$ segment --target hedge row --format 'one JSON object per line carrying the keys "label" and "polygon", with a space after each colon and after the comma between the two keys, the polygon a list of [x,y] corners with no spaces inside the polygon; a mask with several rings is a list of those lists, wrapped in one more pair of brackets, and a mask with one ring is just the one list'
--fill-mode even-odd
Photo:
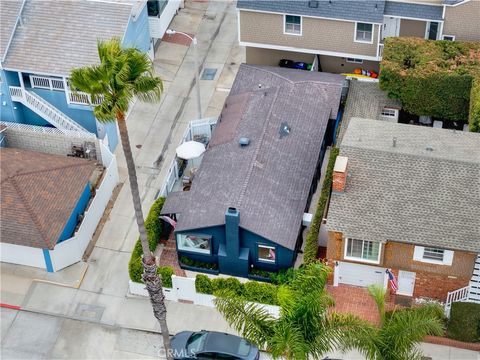
{"label": "hedge row", "polygon": [[254,281],[249,281],[242,283],[236,278],[220,278],[210,279],[208,276],[200,274],[196,276],[195,284],[197,293],[212,294],[214,295],[219,292],[228,291],[248,301],[273,305],[278,305],[277,294],[278,289],[277,286],[271,284]]}
{"label": "hedge row", "polygon": [[316,260],[318,248],[318,237],[324,212],[330,193],[332,182],[333,170],[336,158],[339,153],[339,148],[332,147],[330,151],[330,156],[321,192],[316,211],[306,237],[306,242],[304,252],[304,263],[307,264]]}
{"label": "hedge row", "polygon": [[469,101],[470,103],[470,111],[477,109],[477,114],[470,114],[470,125],[471,129],[480,128],[480,121],[478,113],[480,105],[474,97],[479,95],[471,90],[474,79],[480,77],[480,43],[455,41],[430,41],[418,38],[386,38],[380,72],[380,88],[388,92],[390,97],[401,100],[403,108],[410,113],[421,116],[425,115],[453,121],[467,121],[469,117]]}
{"label": "hedge row", "polygon": [[465,302],[454,302],[452,305],[450,315],[450,319],[447,326],[447,336],[452,339],[467,342],[480,342],[480,304]]}
{"label": "hedge row", "polygon": [[470,97],[470,104],[469,123],[470,131],[475,132],[480,132],[480,74],[473,82]]}
{"label": "hedge row", "polygon": [[[162,223],[159,218],[165,199],[164,197],[160,197],[152,205],[145,221],[145,225],[149,247],[152,252],[156,249],[158,242],[161,238],[165,229],[163,228]],[[140,239],[138,239],[132,252],[128,267],[130,279],[135,282],[142,282],[143,265],[141,258],[143,252]],[[161,275],[162,281],[164,287],[172,287],[172,282],[171,277],[174,272],[173,268],[166,266],[168,267],[159,267],[156,272]]]}

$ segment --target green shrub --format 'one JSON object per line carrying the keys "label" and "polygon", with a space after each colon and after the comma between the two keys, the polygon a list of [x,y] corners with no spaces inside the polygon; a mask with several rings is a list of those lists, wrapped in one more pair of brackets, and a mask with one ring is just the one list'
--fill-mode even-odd
{"label": "green shrub", "polygon": [[147,238],[148,238],[151,251],[154,251],[158,243],[162,236],[163,228],[163,224],[159,217],[163,206],[165,201],[165,197],[159,197],[152,205],[147,216],[145,220],[145,227],[147,234]]}
{"label": "green shrub", "polygon": [[244,284],[243,289],[243,296],[246,300],[260,303],[276,305],[278,304],[277,297],[277,286],[268,283],[264,283],[253,281],[249,281]]}
{"label": "green shrub", "polygon": [[[162,223],[159,218],[161,210],[165,201],[165,197],[161,197],[156,199],[149,212],[145,221],[145,226],[150,250],[154,252],[158,244],[158,241],[161,237],[162,229]],[[143,255],[143,251],[140,240],[138,239],[132,252],[128,267],[130,279],[135,282],[142,282],[141,277],[143,270],[143,265],[140,257]]]}
{"label": "green shrub", "polygon": [[451,307],[450,318],[447,327],[447,336],[452,339],[467,342],[480,342],[480,304],[465,302],[454,302]]}
{"label": "green shrub", "polygon": [[212,280],[208,276],[201,274],[197,274],[195,281],[195,288],[198,293],[209,294],[219,294],[222,292],[227,291],[233,293],[237,296],[248,301],[274,305],[278,304],[277,297],[277,286],[271,284],[254,281],[248,281],[242,284],[237,278],[216,278]]}
{"label": "green shrub", "polygon": [[243,294],[243,284],[236,278],[230,277],[232,278],[215,278],[212,282],[213,293],[219,293],[225,291],[231,292],[232,293],[238,296],[242,296]]}
{"label": "green shrub", "polygon": [[388,92],[390,97],[401,100],[403,108],[411,114],[432,116],[453,121],[466,121],[469,117],[469,101],[470,103],[470,129],[480,132],[480,95],[472,90],[473,80],[480,76],[480,43],[468,42],[430,41],[418,38],[395,37],[386,39],[380,69],[380,88]]}
{"label": "green shrub", "polygon": [[202,274],[198,274],[197,276],[196,274],[195,284],[196,290],[198,293],[209,294],[213,294],[213,290],[212,283],[211,279],[207,276]]}
{"label": "green shrub", "polygon": [[336,158],[339,153],[339,148],[332,147],[330,151],[330,156],[321,192],[316,211],[306,237],[306,242],[304,252],[304,263],[308,264],[316,260],[318,248],[318,237],[325,208],[330,194],[332,182],[333,170]]}
{"label": "green shrub", "polygon": [[180,261],[183,265],[212,270],[217,270],[218,268],[218,264],[216,263],[212,263],[195,260],[189,258],[184,256],[180,257]]}
{"label": "green shrub", "polygon": [[272,281],[272,283],[277,285],[288,284],[293,278],[295,274],[295,269],[291,268],[285,270],[281,270],[276,273],[272,273],[270,277]]}
{"label": "green shrub", "polygon": [[157,269],[157,274],[161,275],[162,283],[163,287],[170,288],[172,288],[172,275],[174,274],[174,270],[172,267],[168,266],[162,266]]}
{"label": "green shrub", "polygon": [[135,282],[142,283],[143,266],[141,258],[141,256],[137,256],[137,257],[132,256],[130,259],[128,266],[129,275],[131,280]]}
{"label": "green shrub", "polygon": [[475,132],[480,132],[480,74],[473,82],[470,97],[470,106],[469,121],[469,125],[470,131]]}

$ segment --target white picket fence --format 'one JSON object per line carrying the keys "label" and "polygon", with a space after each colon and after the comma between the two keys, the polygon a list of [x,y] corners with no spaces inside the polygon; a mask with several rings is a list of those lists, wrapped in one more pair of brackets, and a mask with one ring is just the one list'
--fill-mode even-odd
{"label": "white picket fence", "polygon": [[[177,302],[181,300],[186,301],[190,301],[197,305],[211,307],[215,307],[213,300],[217,297],[213,295],[198,293],[195,288],[195,278],[190,278],[173,275],[172,278],[172,288],[164,288],[164,293],[166,300]],[[148,293],[143,283],[139,283],[129,280],[129,290],[131,294],[141,296],[148,297]],[[258,305],[269,312],[273,317],[278,318],[280,315],[280,310],[279,306],[256,303]]]}
{"label": "white picket fence", "polygon": [[85,213],[81,224],[74,236],[56,245],[54,250],[50,250],[50,255],[54,271],[60,270],[77,262],[82,260],[83,255],[101,219],[114,190],[118,182],[117,162],[115,157],[102,142],[100,142],[102,159],[104,164],[108,164],[104,173],[102,181],[100,185],[96,190],[96,194]]}

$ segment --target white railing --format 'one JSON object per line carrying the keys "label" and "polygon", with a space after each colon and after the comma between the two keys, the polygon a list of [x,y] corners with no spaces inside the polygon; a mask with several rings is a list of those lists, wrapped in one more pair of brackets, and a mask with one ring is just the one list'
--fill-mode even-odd
{"label": "white railing", "polygon": [[118,175],[116,157],[100,142],[101,146],[102,159],[105,161],[111,160],[107,163],[103,164],[106,166],[100,186],[95,191],[95,195],[84,214],[83,220],[74,236],[56,245],[53,251],[50,251],[54,272],[73,264],[81,260],[84,253],[97,228],[113,192],[118,182]]}
{"label": "white railing", "polygon": [[73,104],[90,106],[91,105],[99,105],[102,101],[104,99],[100,98],[96,99],[93,103],[91,100],[91,98],[89,94],[82,92],[75,92],[71,90],[67,90],[67,99],[68,103]]}
{"label": "white railing", "polygon": [[[192,140],[196,141],[200,141],[204,140],[208,142],[211,138],[213,128],[217,124],[218,118],[206,118],[204,119],[194,120],[190,122],[185,131],[182,137],[181,143]],[[177,158],[175,157],[171,163],[169,169],[162,187],[158,194],[161,196],[167,196],[172,190],[175,184],[179,177]]]}
{"label": "white railing", "polygon": [[50,123],[60,130],[70,130],[83,132],[87,132],[84,128],[79,125],[72,119],[67,116],[41,97],[20,87],[10,86],[10,94],[13,101],[19,101],[21,102]]}
{"label": "white railing", "polygon": [[53,90],[57,90],[64,91],[65,89],[65,85],[63,79],[59,78],[45,77],[44,76],[30,75],[30,81],[32,88],[37,88]]}
{"label": "white railing", "polygon": [[451,305],[454,302],[462,302],[467,300],[470,288],[470,286],[467,286],[450,292],[448,292],[447,297],[445,304],[445,313],[447,317],[448,317],[450,313]]}

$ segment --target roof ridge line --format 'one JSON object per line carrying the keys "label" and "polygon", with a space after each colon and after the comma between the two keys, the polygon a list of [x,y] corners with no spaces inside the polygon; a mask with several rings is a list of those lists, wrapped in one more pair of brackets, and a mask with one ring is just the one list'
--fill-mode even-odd
{"label": "roof ridge line", "polygon": [[427,159],[433,159],[447,161],[453,163],[458,163],[478,165],[480,166],[480,161],[477,162],[458,159],[451,159],[443,157],[429,156],[422,154],[416,154],[401,152],[397,152],[391,151],[384,149],[380,149],[368,148],[359,146],[351,145],[340,145],[340,149],[345,148],[350,148],[363,150],[374,151],[391,154],[396,154],[409,156]]}
{"label": "roof ridge line", "polygon": [[25,207],[27,211],[30,215],[33,222],[37,228],[42,237],[42,239],[46,245],[49,250],[50,248],[49,243],[47,239],[47,237],[41,225],[40,224],[39,220],[34,212],[26,198],[21,189],[18,185],[16,179],[11,179],[11,183],[15,188]]}
{"label": "roof ridge line", "polygon": [[[89,163],[87,162],[83,164],[72,164],[60,166],[55,167],[46,169],[38,170],[31,171],[19,174],[9,175],[0,183],[2,183],[10,179],[14,179],[15,177],[29,175],[58,170],[71,168],[74,167],[81,167],[89,165]],[[52,154],[47,154],[50,155]]]}
{"label": "roof ridge line", "polygon": [[258,155],[264,139],[267,126],[270,123],[272,111],[277,99],[279,91],[278,86],[275,90],[275,96],[270,106],[270,108],[264,124],[262,130],[261,138],[259,140],[255,148],[254,153],[252,160],[253,160],[250,166],[246,177],[242,185],[240,194],[237,203],[239,207],[242,202],[244,197],[254,168],[257,161]]}

